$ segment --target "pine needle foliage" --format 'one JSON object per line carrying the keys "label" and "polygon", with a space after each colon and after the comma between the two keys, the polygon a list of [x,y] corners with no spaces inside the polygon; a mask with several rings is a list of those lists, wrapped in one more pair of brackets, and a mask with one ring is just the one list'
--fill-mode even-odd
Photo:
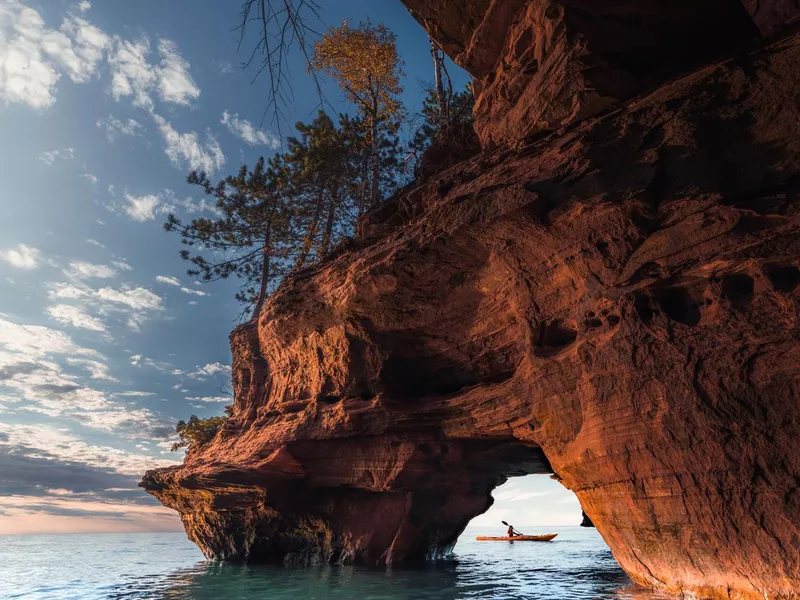
{"label": "pine needle foliage", "polygon": [[279,155],[267,162],[261,157],[252,170],[243,164],[238,173],[214,184],[204,172],[192,171],[187,178],[188,183],[201,187],[206,194],[216,199],[217,218],[198,218],[184,224],[175,214],[170,214],[164,226],[167,231],[177,232],[188,249],[181,250],[181,256],[195,266],[186,273],[208,282],[236,276],[243,281],[235,298],[244,304],[253,307],[253,316],[257,317],[267,295],[287,272],[294,239],[292,197],[286,193],[285,168],[283,157]]}
{"label": "pine needle foliage", "polygon": [[176,451],[182,448],[186,447],[190,449],[205,445],[213,439],[219,429],[223,426],[227,419],[226,417],[212,417],[204,419],[199,419],[196,415],[192,415],[188,422],[180,420],[176,426],[176,431],[180,440],[172,445],[171,450]]}

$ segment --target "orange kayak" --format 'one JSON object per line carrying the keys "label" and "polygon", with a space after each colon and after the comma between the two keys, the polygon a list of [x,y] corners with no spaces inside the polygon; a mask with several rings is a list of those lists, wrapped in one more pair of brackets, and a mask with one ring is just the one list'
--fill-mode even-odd
{"label": "orange kayak", "polygon": [[476,537],[476,541],[509,541],[507,542],[525,541],[548,542],[553,540],[558,534],[545,534],[543,535],[527,535],[508,537],[507,536],[501,537],[492,537],[480,536]]}

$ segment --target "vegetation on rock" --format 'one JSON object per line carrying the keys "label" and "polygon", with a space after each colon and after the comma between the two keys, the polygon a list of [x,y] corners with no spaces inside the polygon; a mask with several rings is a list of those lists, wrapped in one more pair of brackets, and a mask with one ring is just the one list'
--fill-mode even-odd
{"label": "vegetation on rock", "polygon": [[180,420],[176,426],[176,431],[180,440],[172,445],[171,450],[176,451],[185,447],[191,448],[197,446],[203,446],[209,442],[224,424],[228,417],[212,417],[204,419],[200,419],[196,415],[192,415],[187,422]]}

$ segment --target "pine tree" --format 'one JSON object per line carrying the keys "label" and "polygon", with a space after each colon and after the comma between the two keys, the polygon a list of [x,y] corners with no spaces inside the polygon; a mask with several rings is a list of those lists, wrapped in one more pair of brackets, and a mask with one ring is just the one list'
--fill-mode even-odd
{"label": "pine tree", "polygon": [[[426,95],[421,109],[417,116],[421,121],[414,132],[409,143],[410,154],[418,165],[428,148],[435,142],[443,146],[450,146],[455,151],[459,145],[468,145],[473,143],[473,114],[474,98],[470,88],[450,95],[446,113],[448,117],[447,121],[442,119],[441,107],[437,89],[433,87],[426,90]],[[465,135],[471,139],[465,140]]]}
{"label": "pine tree", "polygon": [[[296,199],[298,224],[305,233],[295,265],[299,268],[305,265],[311,256],[320,258],[325,256],[340,237],[353,228],[353,199],[358,188],[360,143],[351,127],[339,127],[321,110],[311,124],[296,123],[296,127],[300,135],[287,140],[288,150],[284,159],[287,166],[288,179]],[[350,122],[343,117],[346,124]]]}
{"label": "pine tree", "polygon": [[188,183],[200,186],[205,193],[215,198],[219,216],[215,218],[197,218],[186,225],[172,213],[163,227],[181,234],[183,244],[207,252],[193,254],[187,249],[181,250],[181,256],[196,266],[187,273],[207,281],[226,279],[232,275],[242,279],[243,283],[236,297],[248,309],[252,306],[252,317],[256,319],[270,290],[286,272],[294,245],[293,214],[292,196],[287,194],[286,169],[282,157],[276,156],[267,163],[261,157],[251,171],[244,164],[236,176],[230,176],[214,185],[205,173],[193,171],[187,178]]}

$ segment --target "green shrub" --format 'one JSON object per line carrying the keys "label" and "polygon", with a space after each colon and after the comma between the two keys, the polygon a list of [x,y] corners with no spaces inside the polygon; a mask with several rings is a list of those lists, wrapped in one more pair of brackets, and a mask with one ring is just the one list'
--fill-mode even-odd
{"label": "green shrub", "polygon": [[176,451],[184,447],[189,447],[202,446],[208,443],[227,420],[227,417],[212,417],[204,419],[200,419],[196,416],[192,415],[188,422],[181,420],[176,426],[176,431],[181,441],[174,443],[171,450]]}

